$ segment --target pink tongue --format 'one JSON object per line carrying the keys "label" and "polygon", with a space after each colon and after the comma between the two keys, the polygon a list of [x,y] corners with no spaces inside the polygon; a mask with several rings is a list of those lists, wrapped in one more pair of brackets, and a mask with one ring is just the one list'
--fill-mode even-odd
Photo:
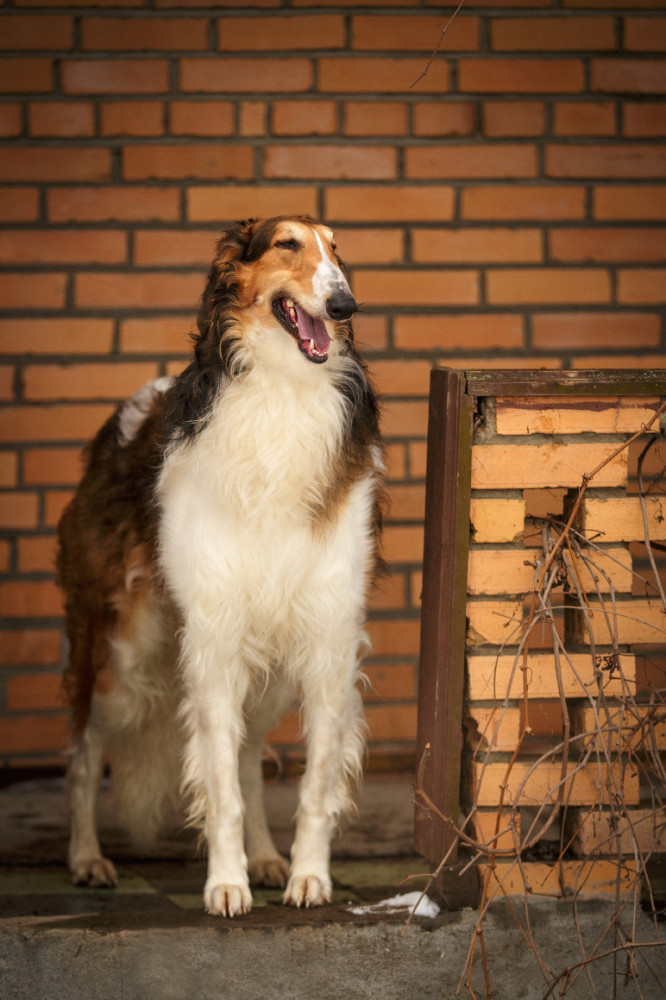
{"label": "pink tongue", "polygon": [[321,354],[327,353],[331,343],[331,340],[328,334],[324,323],[320,320],[312,317],[301,309],[298,304],[295,304],[297,319],[298,331],[300,339],[306,342],[313,340],[317,350]]}

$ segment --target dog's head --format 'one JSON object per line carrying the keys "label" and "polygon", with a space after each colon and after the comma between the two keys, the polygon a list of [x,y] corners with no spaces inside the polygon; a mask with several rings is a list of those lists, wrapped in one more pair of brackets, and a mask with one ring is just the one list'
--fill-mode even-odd
{"label": "dog's head", "polygon": [[331,354],[338,353],[351,343],[350,319],[357,307],[345,276],[342,263],[336,254],[332,231],[306,216],[279,217],[264,221],[250,220],[233,226],[219,240],[207,287],[204,293],[199,321],[200,336],[218,338],[221,357],[232,354],[241,365],[257,352],[260,341],[266,347],[298,351],[307,363],[325,364]]}

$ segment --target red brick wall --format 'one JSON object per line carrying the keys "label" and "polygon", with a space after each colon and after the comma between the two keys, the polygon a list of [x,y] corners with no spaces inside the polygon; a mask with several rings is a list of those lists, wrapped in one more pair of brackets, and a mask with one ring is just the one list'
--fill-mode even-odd
{"label": "red brick wall", "polygon": [[[250,214],[307,211],[333,225],[364,313],[356,326],[384,395],[392,500],[386,533],[386,555],[395,572],[374,595],[370,628],[375,650],[367,668],[376,690],[367,698],[372,750],[397,756],[413,749],[428,368],[435,362],[458,367],[663,366],[666,226],[666,65],[666,0],[477,0],[469,3],[444,36],[441,52],[417,84],[454,3],[269,0],[235,4],[230,0],[6,0],[0,14],[0,331],[4,357],[0,375],[0,595],[4,631],[0,640],[0,764],[42,763],[58,757],[67,733],[56,681],[63,657],[58,596],[52,576],[54,527],[79,473],[78,449],[118,401],[148,378],[180,369],[214,237],[227,221]],[[292,745],[295,720],[288,720],[277,741]]]}

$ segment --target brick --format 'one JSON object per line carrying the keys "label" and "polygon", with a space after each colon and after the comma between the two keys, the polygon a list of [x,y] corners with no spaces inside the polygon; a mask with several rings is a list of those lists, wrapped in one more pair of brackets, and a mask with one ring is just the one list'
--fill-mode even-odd
{"label": "brick", "polygon": [[9,15],[5,12],[2,20],[3,34],[2,42],[3,49],[24,51],[35,50],[66,50],[72,48],[74,29],[74,22],[72,18],[64,15],[48,16],[43,14],[34,16],[24,14],[17,16]]}
{"label": "brick", "polygon": [[111,348],[113,329],[113,321],[88,318],[47,319],[16,318],[0,320],[0,336],[5,354],[106,354]]}
{"label": "brick", "polygon": [[[583,474],[589,474],[616,449],[617,443],[598,442],[593,444],[579,443],[532,445],[509,444],[505,445],[475,445],[472,450],[472,487],[480,489],[570,487],[580,487]],[[620,486],[625,484],[627,479],[627,455],[626,450],[618,455],[594,477],[594,486]]]}
{"label": "brick", "polygon": [[477,753],[494,752],[506,752],[513,751],[518,744],[520,732],[520,711],[516,708],[491,708],[472,705],[468,707],[469,717],[476,726],[478,742],[474,740],[474,745]]}
{"label": "brick", "polygon": [[666,707],[658,703],[651,708],[647,706],[629,707],[618,705],[605,705],[602,711],[596,713],[592,707],[577,706],[572,715],[572,731],[577,735],[589,734],[584,743],[598,746],[602,752],[608,751],[613,754],[624,753],[643,753],[653,751],[660,752],[666,750]]}
{"label": "brick", "polygon": [[93,105],[88,102],[34,102],[30,104],[28,113],[29,129],[32,136],[45,136],[78,137],[93,136],[95,132],[94,111]]}
{"label": "brick", "polygon": [[0,753],[18,753],[44,751],[64,751],[68,744],[68,720],[66,714],[56,716],[42,715],[23,715],[0,718]]}
{"label": "brick", "polygon": [[647,52],[651,51],[662,52],[666,49],[666,19],[650,17],[626,17],[623,22],[624,30],[624,47],[629,51]]}
{"label": "brick", "polygon": [[11,138],[20,135],[23,129],[22,110],[22,106],[17,103],[4,103],[0,105],[0,136],[4,138]]}
{"label": "brick", "polygon": [[[658,644],[663,645],[666,632],[666,619],[664,611],[655,600],[636,599],[617,602],[615,615],[612,608],[607,608],[610,619],[610,624],[617,636],[617,640],[621,645],[638,643],[654,645]],[[596,644],[608,644],[612,641],[609,632],[609,627],[603,614],[598,611],[596,602],[591,598],[591,626],[594,639]],[[581,639],[585,644],[589,644],[590,638],[586,629],[581,627]]]}
{"label": "brick", "polygon": [[401,270],[373,270],[357,269],[354,278],[354,291],[358,300],[371,305],[435,306],[440,305],[476,305],[479,300],[479,281],[477,272],[472,270],[455,270],[447,271],[442,269],[423,271],[405,269]]}
{"label": "brick", "polygon": [[60,631],[55,629],[12,629],[0,631],[0,664],[14,666],[22,665],[45,666],[55,665],[59,662],[62,642]]}
{"label": "brick", "polygon": [[205,230],[172,230],[161,229],[136,231],[134,241],[134,263],[140,267],[164,266],[208,266],[213,257],[218,236],[217,231]]}
{"label": "brick", "polygon": [[[583,501],[582,514],[585,535],[603,542],[626,541],[643,541],[645,536],[643,513],[639,497],[596,498],[588,497]],[[645,501],[649,536],[652,541],[666,541],[666,512],[661,501],[655,497],[646,497]]]}
{"label": "brick", "polygon": [[164,317],[157,319],[131,319],[120,322],[120,348],[123,353],[187,354],[192,350],[189,335],[195,328],[194,317],[182,316],[180,317]]}
{"label": "brick", "polygon": [[267,179],[302,179],[319,178],[342,179],[389,180],[397,176],[397,150],[388,146],[331,145],[309,146],[290,145],[265,147],[263,173]]}
{"label": "brick", "polygon": [[164,106],[162,102],[154,100],[136,101],[127,101],[120,100],[111,102],[102,102],[100,107],[101,117],[101,135],[106,137],[111,136],[133,136],[150,137],[159,136],[164,133]]}
{"label": "brick", "polygon": [[313,216],[318,215],[317,206],[317,191],[314,186],[294,185],[273,185],[261,187],[240,185],[232,187],[208,186],[203,185],[189,188],[187,192],[187,216],[191,221],[209,223],[213,221],[230,222],[239,218],[256,217],[267,218],[281,214],[307,214]]}
{"label": "brick", "polygon": [[271,118],[273,135],[331,135],[337,131],[337,109],[335,101],[319,100],[306,101],[302,100],[279,100],[273,102]]}
{"label": "brick", "polygon": [[254,160],[252,148],[245,146],[200,145],[196,144],[180,145],[159,144],[147,146],[126,146],[123,151],[123,177],[129,181],[153,179],[233,179],[248,180],[254,174]]}
{"label": "brick", "polygon": [[474,220],[537,220],[552,221],[570,219],[582,219],[585,214],[585,189],[579,186],[573,187],[546,185],[531,186],[515,184],[505,185],[474,186],[466,187],[462,192],[461,210],[463,218]]}
{"label": "brick", "polygon": [[[511,655],[472,655],[467,657],[468,696],[471,701],[480,700],[502,701],[506,698],[521,700],[524,696],[524,681],[527,682],[528,697],[536,702],[546,699],[559,699],[560,693],[553,653],[529,653],[524,662],[525,674],[523,670],[523,657]],[[560,657],[560,673],[563,695],[567,698],[587,697],[590,690],[596,691],[600,680],[605,697],[611,697],[635,690],[636,676],[635,656],[623,653],[620,658],[621,671],[599,673],[599,669],[593,657],[584,653],[569,653],[567,657]]]}
{"label": "brick", "polygon": [[618,286],[617,299],[619,304],[660,304],[666,301],[666,268],[642,269],[629,270],[620,269],[618,273]]}
{"label": "brick", "polygon": [[545,106],[543,102],[537,101],[492,101],[483,103],[483,126],[484,134],[491,137],[503,137],[508,136],[519,137],[539,136],[543,134],[545,129]]}
{"label": "brick", "polygon": [[415,698],[415,673],[413,665],[400,663],[390,664],[366,664],[363,670],[371,685],[370,691],[365,694],[365,700],[399,700],[406,701]]}
{"label": "brick", "polygon": [[0,59],[0,93],[7,94],[49,93],[52,89],[53,79],[53,63],[51,59],[44,58],[4,57]]}
{"label": "brick", "polygon": [[148,272],[124,274],[109,272],[79,273],[75,280],[75,302],[77,307],[117,309],[120,303],[125,308],[147,309],[188,308],[197,303],[203,289],[203,276],[199,273],[174,273]]}
{"label": "brick", "polygon": [[167,59],[80,59],[64,60],[61,69],[63,91],[72,94],[145,94],[166,92],[169,88],[169,65]]}
{"label": "brick", "polygon": [[577,369],[597,369],[606,367],[612,369],[636,369],[637,366],[646,369],[661,369],[666,367],[666,356],[663,352],[658,354],[649,354],[634,351],[632,355],[615,355],[603,354],[574,356],[570,360],[571,367]]}
{"label": "brick", "polygon": [[382,542],[382,555],[389,564],[399,563],[420,563],[423,556],[423,527],[411,525],[407,526],[394,526],[388,525],[384,527]]}
{"label": "brick", "polygon": [[83,469],[81,451],[75,447],[63,448],[49,447],[26,449],[23,454],[23,482],[27,485],[76,485],[81,477]]}
{"label": "brick", "polygon": [[225,56],[223,57],[195,58],[186,57],[180,60],[179,88],[181,92],[224,93],[280,93],[304,91],[309,89],[313,82],[313,70],[311,60],[304,58],[238,58]]}
{"label": "brick", "polygon": [[365,711],[365,716],[369,729],[369,741],[412,742],[416,737],[417,726],[416,705],[395,706],[391,705],[387,705],[380,707],[368,706]]}
{"label": "brick", "polygon": [[162,188],[141,186],[119,185],[115,186],[86,186],[55,188],[47,192],[47,206],[48,218],[55,223],[74,222],[139,221],[177,221],[180,215],[180,190],[175,187]]}
{"label": "brick", "polygon": [[392,101],[383,102],[373,101],[344,102],[343,111],[343,130],[346,135],[363,136],[406,135],[408,131],[408,108],[405,103]]}
{"label": "brick", "polygon": [[57,541],[55,535],[44,536],[43,535],[18,538],[18,568],[20,573],[45,572],[53,572],[56,562]]}
{"label": "brick", "polygon": [[[469,554],[467,587],[469,595],[509,595],[530,594],[533,590],[535,578],[535,564],[541,554],[538,550],[522,549],[472,549]],[[597,571],[599,575],[598,585],[601,592],[608,592],[611,585],[618,592],[630,592],[632,587],[631,556],[625,548],[614,548],[608,554],[597,551],[589,553],[589,558],[595,565],[589,568],[583,560],[573,559],[574,569],[581,586],[586,589],[593,589],[591,574]]]}
{"label": "brick", "polygon": [[16,453],[12,452],[4,451],[0,453],[0,485],[4,488],[16,486],[18,481],[18,461]]}
{"label": "brick", "polygon": [[55,404],[51,405],[19,405],[7,407],[0,411],[0,441],[17,442],[27,442],[68,441],[86,443],[113,412],[113,406],[106,404]]}
{"label": "brick", "polygon": [[[339,58],[320,58],[319,63],[319,90],[328,93],[408,93],[412,84],[423,73],[424,63],[422,58],[360,57],[354,58],[343,57]],[[419,83],[419,93],[446,93],[449,89],[449,68],[446,61],[441,59],[433,62],[428,73]]]}
{"label": "brick", "polygon": [[41,673],[37,674],[9,677],[5,683],[5,698],[7,709],[13,711],[37,710],[61,707],[64,705],[64,694],[62,690],[62,676],[58,673]]}
{"label": "brick", "polygon": [[615,899],[618,894],[622,898],[629,896],[635,891],[636,879],[636,869],[634,861],[623,861],[620,865],[615,861],[594,861],[564,860],[551,866],[542,862],[521,862],[520,866],[500,862],[491,872],[485,864],[479,864],[480,879],[488,878],[490,899],[517,896],[523,898],[544,896],[550,900],[564,898],[591,899],[606,897]]}
{"label": "brick", "polygon": [[0,521],[5,529],[18,529],[33,528],[38,525],[39,511],[39,499],[37,494],[21,491],[11,492],[3,490],[0,494]]}
{"label": "brick", "polygon": [[415,262],[426,263],[505,263],[514,262],[525,263],[542,262],[543,256],[541,230],[520,228],[474,228],[466,227],[459,229],[434,229],[424,230],[412,229],[412,257]]}
{"label": "brick", "polygon": [[88,17],[82,20],[81,29],[81,50],[86,51],[186,51],[206,49],[208,45],[207,34],[208,22],[201,18],[172,17],[168,18],[153,17],[147,18],[139,17],[125,18],[103,17]]}
{"label": "brick", "polygon": [[535,348],[549,350],[584,349],[594,347],[601,349],[610,349],[638,347],[656,347],[660,344],[661,324],[657,314],[633,312],[630,317],[625,313],[593,312],[535,313],[532,318],[532,343]]}
{"label": "brick", "polygon": [[574,848],[579,855],[586,856],[593,854],[614,854],[618,853],[634,855],[636,848],[644,858],[654,852],[666,852],[666,830],[661,816],[652,809],[631,809],[627,815],[618,814],[618,810],[608,811],[601,811],[597,809],[581,810],[576,811],[571,817],[571,829],[575,831]]}
{"label": "brick", "polygon": [[475,837],[480,843],[495,847],[499,850],[510,850],[520,843],[521,819],[518,811],[514,816],[507,810],[501,816],[498,828],[497,823],[497,811],[487,812],[477,810],[474,815]]}
{"label": "brick", "polygon": [[423,484],[392,484],[389,489],[389,505],[386,517],[392,520],[401,521],[424,521],[425,488]]}
{"label": "brick", "polygon": [[[441,39],[442,29],[446,22],[439,16],[406,16],[386,14],[380,17],[369,15],[357,15],[352,18],[352,48],[365,50],[398,51],[422,51],[430,54]],[[444,47],[447,52],[477,50],[479,45],[480,18],[464,15],[455,19],[446,33]]]}
{"label": "brick", "polygon": [[44,525],[49,528],[56,529],[58,525],[66,507],[74,495],[73,491],[58,490],[56,491],[49,491],[45,494],[44,503]]}
{"label": "brick", "polygon": [[468,601],[467,608],[468,627],[467,632],[467,643],[472,646],[493,645],[517,645],[522,634],[522,625],[523,613],[522,602],[501,600],[487,601]]}
{"label": "brick", "polygon": [[243,137],[249,137],[264,136],[267,131],[268,103],[264,101],[241,101],[239,108],[239,125],[238,127],[239,135]]}
{"label": "brick", "polygon": [[482,93],[549,94],[582,92],[584,86],[584,70],[582,60],[572,59],[487,58],[475,58],[459,59],[458,70],[458,86],[461,93]]}
{"label": "brick", "polygon": [[658,400],[637,396],[595,396],[591,398],[576,396],[566,400],[551,396],[527,396],[523,399],[498,396],[495,402],[495,419],[498,434],[632,434],[641,429],[654,415],[659,405]]}
{"label": "brick", "polygon": [[491,147],[468,144],[415,147],[405,150],[405,164],[406,176],[410,179],[460,178],[465,180],[473,178],[531,178],[537,175],[536,149],[532,144],[498,143]]}
{"label": "brick", "polygon": [[122,400],[145,383],[160,375],[156,363],[129,363],[117,364],[106,362],[105,363],[29,365],[23,368],[24,394],[27,401],[37,401],[109,399]]}
{"label": "brick", "polygon": [[[476,356],[471,359],[460,354],[449,356],[439,356],[436,360],[437,368],[450,368],[463,370],[468,369],[472,366],[476,369],[483,370],[496,370],[499,364],[505,369],[527,370],[534,369],[536,358],[532,355],[511,355],[507,353],[503,353],[500,358],[496,357],[480,357]],[[538,355],[539,369],[556,369],[562,367],[562,357]]]}
{"label": "brick", "polygon": [[625,136],[642,138],[661,137],[666,135],[666,103],[634,103],[627,101],[623,103],[623,132]]}
{"label": "brick", "polygon": [[75,230],[71,229],[55,230],[18,230],[4,230],[0,250],[0,262],[12,264],[47,263],[62,265],[70,263],[99,264],[122,263],[126,261],[127,245],[126,234],[120,231],[106,230]]}
{"label": "brick", "polygon": [[37,156],[34,149],[17,147],[4,149],[0,162],[0,181],[39,182],[78,182],[107,181],[111,179],[111,164],[110,151],[106,149],[90,148],[49,147],[48,156]]}
{"label": "brick", "polygon": [[589,145],[561,144],[550,144],[546,150],[546,172],[549,177],[576,178],[649,178],[662,179],[666,168],[666,148],[656,144],[650,147],[633,144],[611,143]]}
{"label": "brick", "polygon": [[67,275],[58,273],[28,274],[17,272],[0,274],[0,299],[3,309],[61,309],[65,304],[65,299],[67,283]]}
{"label": "brick", "polygon": [[604,262],[608,261],[627,262],[660,262],[664,260],[664,248],[666,244],[666,228],[650,228],[605,227],[601,228],[571,228],[551,230],[548,238],[550,255],[553,260],[567,262]]}
{"label": "brick", "polygon": [[368,608],[370,612],[392,610],[403,610],[405,606],[405,574],[397,571],[392,571],[390,577],[386,577],[371,589],[368,599]]}
{"label": "brick", "polygon": [[342,258],[347,264],[370,263],[381,263],[386,264],[399,263],[403,260],[404,250],[403,246],[404,238],[401,229],[360,228],[358,229],[337,229],[335,235],[338,252]]}
{"label": "brick", "polygon": [[464,350],[473,351],[500,348],[520,350],[524,342],[523,317],[515,314],[487,315],[482,317],[475,315],[447,315],[445,316],[395,316],[394,321],[394,346],[403,350]]}
{"label": "brick", "polygon": [[470,505],[470,518],[471,538],[474,543],[491,543],[520,541],[523,537],[525,517],[525,499],[495,498],[486,498],[472,497]]}
{"label": "brick", "polygon": [[567,51],[580,51],[611,50],[615,48],[615,25],[613,17],[579,17],[571,15],[567,17],[534,17],[496,18],[491,21],[490,28],[491,48],[495,51],[525,51],[529,52],[546,51],[562,52]]}
{"label": "brick", "polygon": [[357,315],[354,321],[355,337],[356,343],[364,351],[386,349],[388,342],[388,330],[387,317],[383,316]]}
{"label": "brick", "polygon": [[396,437],[404,438],[413,437],[425,437],[427,429],[428,408],[426,401],[389,401],[382,406],[382,427],[383,433],[387,438]]}
{"label": "brick", "polygon": [[622,184],[622,185],[609,184],[595,187],[593,197],[594,217],[601,220],[618,219],[634,221],[641,219],[647,222],[658,219],[666,219],[666,185],[647,184],[641,185]]}
{"label": "brick", "polygon": [[612,101],[596,102],[587,101],[581,102],[570,102],[562,101],[556,103],[553,110],[553,130],[555,135],[588,137],[599,136],[613,136],[616,131],[616,110],[615,105]]}
{"label": "brick", "polygon": [[287,15],[274,16],[264,15],[260,18],[251,17],[232,17],[219,19],[217,23],[217,46],[220,51],[242,51],[255,52],[287,49],[291,51],[341,48],[345,46],[345,27],[343,18],[339,15]]}
{"label": "brick", "polygon": [[413,186],[387,185],[379,187],[351,185],[341,188],[329,187],[325,193],[325,219],[334,220],[355,222],[404,221],[423,220],[428,221],[450,220],[453,214],[454,192],[452,186]]}
{"label": "brick", "polygon": [[435,100],[431,102],[416,102],[412,107],[412,119],[413,135],[418,136],[466,136],[472,134],[476,127],[476,105],[470,101],[459,102]]}
{"label": "brick", "polygon": [[608,271],[598,268],[544,268],[530,269],[507,269],[489,272],[486,277],[488,302],[493,305],[509,304],[554,303],[607,304],[610,299],[610,284]]}
{"label": "brick", "polygon": [[[561,765],[559,761],[548,761],[533,765],[527,762],[516,761],[507,776],[507,763],[476,763],[474,767],[477,801],[480,806],[491,806],[497,804],[500,786],[505,786],[504,803],[508,805],[519,804],[523,807],[539,806],[556,800],[561,780]],[[566,776],[562,786],[563,799],[569,806],[607,804],[609,792],[613,793],[621,774],[620,765],[613,765],[612,770],[607,764],[582,767],[570,761],[566,769]],[[623,776],[624,802],[629,805],[639,803],[639,782],[637,770],[626,767]]]}
{"label": "brick", "polygon": [[600,58],[591,60],[590,77],[590,90],[600,92],[656,94],[666,93],[666,81],[664,71],[664,63],[662,59],[631,59],[623,56],[619,58]]}
{"label": "brick", "polygon": [[36,221],[39,213],[39,193],[37,188],[0,187],[0,219],[4,222],[23,222]]}
{"label": "brick", "polygon": [[216,101],[179,100],[170,102],[169,107],[169,130],[172,135],[213,136],[225,137],[234,134],[234,115],[232,102],[226,101]]}
{"label": "brick", "polygon": [[62,595],[60,590],[54,582],[48,581],[37,582],[33,581],[11,581],[0,584],[0,605],[3,610],[3,615],[10,618],[25,618],[60,617],[62,613]]}
{"label": "brick", "polygon": [[418,619],[380,619],[368,622],[367,630],[371,641],[372,655],[377,657],[384,656],[394,657],[399,656],[414,656],[418,654],[420,633],[420,625]]}

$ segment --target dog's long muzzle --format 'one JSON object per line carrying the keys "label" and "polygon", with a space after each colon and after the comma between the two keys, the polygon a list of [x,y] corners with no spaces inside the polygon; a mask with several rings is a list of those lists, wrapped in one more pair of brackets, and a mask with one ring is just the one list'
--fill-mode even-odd
{"label": "dog's long muzzle", "polygon": [[337,291],[326,300],[326,307],[328,315],[332,320],[341,321],[350,318],[357,311],[358,306],[354,298],[348,290]]}

